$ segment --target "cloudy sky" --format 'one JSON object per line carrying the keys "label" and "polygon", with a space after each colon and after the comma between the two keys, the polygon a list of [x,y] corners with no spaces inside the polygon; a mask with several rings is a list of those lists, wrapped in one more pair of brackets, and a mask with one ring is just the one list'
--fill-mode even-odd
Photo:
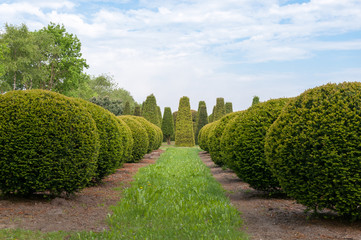
{"label": "cloudy sky", "polygon": [[143,102],[148,94],[154,93],[161,108],[170,106],[173,111],[177,110],[180,97],[187,95],[190,99],[192,108],[197,109],[199,100],[206,100],[209,113],[219,96],[233,103],[234,110],[242,110],[250,106],[253,96],[257,95],[263,101],[273,98],[296,96],[309,88],[332,82],[361,81],[361,0],[203,0],[120,0],[112,1],[80,0],[74,1],[36,0],[28,1],[16,0],[8,1],[0,0],[0,21],[2,30],[5,23],[17,25],[24,23],[32,30],[40,29],[51,22],[63,24],[68,32],[75,34],[81,41],[83,55],[90,67],[87,71],[94,76],[104,73],[113,75],[119,86],[131,92],[136,101]]}

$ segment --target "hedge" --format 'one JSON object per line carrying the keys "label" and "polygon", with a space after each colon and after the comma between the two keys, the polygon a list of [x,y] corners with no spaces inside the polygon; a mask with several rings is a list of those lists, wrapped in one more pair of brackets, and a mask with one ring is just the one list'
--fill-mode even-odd
{"label": "hedge", "polygon": [[128,159],[128,162],[135,162],[140,160],[147,153],[149,145],[149,141],[148,134],[146,130],[140,122],[135,119],[131,116],[127,115],[122,115],[124,116],[118,116],[118,118],[124,121],[130,129],[132,132],[133,141],[132,154],[131,158]]}
{"label": "hedge", "polygon": [[224,131],[220,144],[217,142],[214,143],[222,146],[222,151],[226,159],[227,165],[244,181],[250,184],[254,189],[266,191],[276,191],[280,189],[279,183],[276,177],[274,177],[265,159],[264,150],[264,140],[268,129],[277,118],[283,108],[290,99],[284,98],[275,99],[255,105],[238,115],[239,116],[229,123]]}
{"label": "hedge", "polygon": [[220,166],[224,165],[225,163],[223,153],[221,147],[221,139],[224,132],[225,128],[230,121],[234,118],[238,116],[239,116],[240,112],[236,112],[228,114],[221,118],[215,126],[213,131],[209,132],[208,137],[209,148],[209,152],[211,156],[213,162]]}
{"label": "hedge", "polygon": [[82,105],[63,95],[48,91],[40,90],[29,90],[25,91],[12,91],[0,96],[0,189],[3,194],[15,194],[26,195],[38,192],[49,191],[53,194],[59,194],[63,192],[70,194],[87,186],[88,182],[94,177],[100,144],[96,124],[91,115]]}
{"label": "hedge", "polygon": [[157,129],[157,125],[153,124],[147,120],[143,117],[137,116],[129,116],[139,122],[140,122],[147,132],[149,141],[148,149],[147,153],[149,153],[153,151],[154,150],[158,149],[161,144],[163,138],[160,139],[160,134]]}
{"label": "hedge", "polygon": [[124,156],[128,150],[131,143],[131,141],[128,136],[123,136],[129,134],[129,131],[123,127],[121,127],[119,122],[114,114],[103,108],[97,105],[87,101],[80,99],[72,99],[84,105],[92,116],[95,121],[97,128],[100,142],[99,157],[98,157],[96,174],[94,180],[97,182],[101,181],[104,177],[109,175],[113,173],[117,167],[121,166],[124,160]]}
{"label": "hedge", "polygon": [[288,195],[294,198],[300,203],[316,211],[326,208],[334,210],[340,215],[348,217],[353,220],[361,218],[361,145],[360,141],[361,125],[361,82],[345,82],[338,84],[328,84],[308,90],[290,102],[285,108],[279,117],[270,128],[266,136],[265,149],[267,160],[273,172],[277,177],[282,187]]}

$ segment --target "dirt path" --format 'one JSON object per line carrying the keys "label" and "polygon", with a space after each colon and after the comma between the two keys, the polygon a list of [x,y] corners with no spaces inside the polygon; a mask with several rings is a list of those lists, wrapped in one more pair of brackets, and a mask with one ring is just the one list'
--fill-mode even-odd
{"label": "dirt path", "polygon": [[339,219],[329,220],[313,218],[304,213],[305,207],[290,200],[271,198],[263,193],[250,188],[247,183],[242,182],[231,170],[224,170],[213,163],[208,153],[204,152],[200,152],[200,156],[203,161],[210,169],[215,178],[221,183],[232,203],[242,214],[245,225],[244,230],[255,240],[292,240],[296,239],[309,240],[361,240],[361,221],[354,223],[349,223]]}
{"label": "dirt path", "polygon": [[18,198],[6,199],[0,197],[0,229],[9,228],[18,228],[32,230],[39,230],[44,232],[53,231],[79,231],[83,230],[90,231],[101,231],[108,228],[105,218],[110,211],[109,206],[114,205],[121,199],[119,188],[124,188],[128,186],[133,176],[140,168],[154,163],[163,150],[158,150],[146,155],[139,163],[128,163],[124,164],[123,168],[117,170],[115,174],[108,176],[101,185],[84,189],[79,193],[69,199],[63,198],[57,198],[50,200],[45,200],[41,198],[35,198],[26,200]]}

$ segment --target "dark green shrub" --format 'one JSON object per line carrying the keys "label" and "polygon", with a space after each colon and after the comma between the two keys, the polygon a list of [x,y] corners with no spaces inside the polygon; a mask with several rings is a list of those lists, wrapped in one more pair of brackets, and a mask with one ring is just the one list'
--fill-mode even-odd
{"label": "dark green shrub", "polygon": [[131,115],[131,110],[129,101],[126,101],[126,102],[123,109],[122,115]]}
{"label": "dark green shrub", "polygon": [[265,151],[267,160],[285,192],[299,202],[316,211],[326,208],[335,210],[339,215],[348,216],[353,219],[361,219],[361,151],[360,144],[361,122],[361,83],[357,82],[349,83],[345,82],[340,84],[328,84],[308,90],[290,102],[284,109],[279,117],[270,128],[266,136]]}
{"label": "dark green shrub", "polygon": [[103,97],[92,97],[89,101],[106,109],[111,112],[115,115],[117,116],[122,114],[123,110],[122,103],[120,100],[113,100],[111,99],[107,96]]}
{"label": "dark green shrub", "polygon": [[221,141],[222,150],[228,166],[244,181],[250,184],[250,186],[258,190],[269,191],[279,190],[279,184],[277,178],[274,177],[265,159],[264,150],[264,141],[267,130],[279,115],[282,109],[290,99],[285,98],[275,99],[260,103],[243,112],[227,126]]}
{"label": "dark green shrub", "polygon": [[95,122],[89,112],[80,104],[60,94],[42,90],[30,90],[26,91],[12,91],[0,96],[0,191],[5,194],[19,194],[24,195],[36,192],[49,191],[54,194],[65,192],[69,194],[84,188],[95,175],[96,166],[99,150],[99,137]]}
{"label": "dark green shrub", "polygon": [[254,96],[252,102],[252,106],[253,106],[259,103],[260,101],[259,97],[258,96]]}
{"label": "dark green shrub", "polygon": [[207,124],[208,124],[208,116],[207,111],[206,104],[204,101],[200,101],[198,107],[197,117],[196,130],[195,139],[195,143],[198,144],[198,137],[200,129]]}
{"label": "dark green shrub", "polygon": [[180,99],[178,111],[177,116],[176,124],[175,143],[177,146],[190,147],[194,146],[195,144],[193,128],[192,114],[191,112],[189,98],[184,96]]}
{"label": "dark green shrub", "polygon": [[122,116],[118,116],[118,118],[124,121],[130,129],[132,133],[133,141],[132,154],[131,158],[128,159],[128,162],[135,162],[140,160],[147,153],[149,145],[149,141],[148,134],[146,130],[140,122],[136,120],[132,117],[128,115],[124,115]]}
{"label": "dark green shrub", "polygon": [[174,133],[174,124],[172,112],[170,107],[165,107],[164,110],[163,118],[162,123],[162,130],[163,134],[166,139],[168,145],[169,145],[171,141],[171,137]]}
{"label": "dark green shrub", "polygon": [[121,127],[119,122],[114,114],[103,108],[97,105],[87,101],[80,99],[73,99],[81,104],[88,110],[92,117],[95,121],[99,136],[100,144],[99,155],[98,157],[96,174],[94,180],[97,182],[103,179],[104,177],[114,173],[117,167],[121,166],[123,161],[122,157],[127,150],[128,152],[126,144],[130,141],[128,140],[124,143],[122,135],[125,134],[129,134],[129,132]]}
{"label": "dark green shrub", "polygon": [[226,125],[234,118],[238,116],[239,116],[239,112],[235,112],[227,115],[220,119],[219,121],[214,128],[208,135],[209,147],[208,145],[210,156],[211,154],[212,161],[218,165],[221,166],[225,164],[224,159],[223,153],[221,147],[221,138],[224,132]]}
{"label": "dark green shrub", "polygon": [[143,117],[133,116],[131,117],[139,122],[140,122],[147,132],[148,136],[149,143],[148,145],[148,149],[147,153],[149,153],[156,149],[159,149],[156,147],[160,144],[158,142],[159,140],[159,134],[158,134],[154,124],[151,123]]}

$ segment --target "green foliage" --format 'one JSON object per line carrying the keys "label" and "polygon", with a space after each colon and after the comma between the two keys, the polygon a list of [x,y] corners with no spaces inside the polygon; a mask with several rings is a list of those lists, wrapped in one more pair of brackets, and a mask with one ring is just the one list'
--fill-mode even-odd
{"label": "green foliage", "polygon": [[[121,201],[117,206],[112,208],[113,213],[108,220],[111,230],[100,234],[99,239],[110,239],[114,237],[124,239],[241,239],[247,238],[239,229],[242,224],[239,213],[230,203],[219,183],[214,179],[209,170],[199,158],[197,148],[170,148],[158,159],[156,164],[140,169],[131,187],[125,190]],[[83,239],[88,239],[85,235]]]}
{"label": "green foliage", "polygon": [[158,149],[162,142],[163,138],[163,136],[160,140],[160,134],[157,128],[159,128],[147,120],[143,117],[133,116],[130,117],[140,122],[147,132],[149,141],[148,149],[147,153],[149,153],[154,150]]}
{"label": "green foliage", "polygon": [[232,102],[226,102],[225,106],[225,110],[226,114],[232,113],[233,111],[233,106]]}
{"label": "green foliage", "polygon": [[123,111],[123,113],[121,114],[126,115],[131,115],[131,111],[129,102],[128,100],[125,104]]}
{"label": "green foliage", "polygon": [[122,156],[122,160],[117,168],[118,168],[122,167],[123,163],[132,161],[133,146],[134,142],[133,138],[132,131],[125,122],[117,117],[118,118],[116,118],[119,124],[121,133],[121,143],[124,147],[124,151]]}
{"label": "green foliage", "polygon": [[182,97],[180,100],[179,105],[176,122],[175,144],[178,146],[189,147],[191,147],[195,145],[192,116],[189,99],[188,97]]}
{"label": "green foliage", "polygon": [[361,169],[360,164],[361,152],[360,148],[361,114],[360,110],[361,94],[361,82],[345,82],[338,84],[328,84],[308,90],[291,101],[284,109],[279,117],[270,128],[266,136],[265,149],[267,160],[285,192],[299,202],[316,211],[325,208],[333,209],[340,215],[349,217],[354,220],[361,218],[361,210],[360,206],[361,198]]}
{"label": "green foliage", "polygon": [[279,182],[273,175],[266,161],[264,153],[264,141],[266,133],[271,124],[276,120],[284,106],[285,106],[290,99],[284,98],[275,99],[255,105],[244,112],[239,113],[237,117],[232,121],[230,121],[224,131],[220,144],[222,147],[223,156],[226,160],[227,166],[233,170],[244,181],[250,184],[250,186],[258,190],[269,191],[274,191],[279,189]]}
{"label": "green foliage", "polygon": [[157,115],[159,119],[160,124],[159,127],[163,126],[162,125],[162,115],[161,110],[159,106],[157,106],[158,114]]}
{"label": "green foliage", "polygon": [[213,106],[212,114],[210,114],[208,118],[208,122],[210,123],[214,121],[214,115],[216,107],[217,106]]}
{"label": "green foliage", "polygon": [[74,101],[78,101],[80,103],[88,110],[95,122],[98,131],[100,143],[99,155],[97,165],[96,175],[94,176],[94,180],[97,182],[101,181],[104,177],[109,175],[113,173],[117,167],[121,166],[124,160],[122,157],[128,149],[127,145],[130,140],[124,141],[122,136],[130,133],[120,126],[119,122],[113,114],[105,109],[99,106],[84,100],[80,99],[74,99]]}
{"label": "green foliage", "polygon": [[36,192],[49,191],[54,194],[59,194],[63,192],[70,194],[85,187],[95,174],[97,160],[99,152],[99,137],[96,124],[91,115],[84,107],[71,99],[59,94],[42,90],[29,90],[25,91],[12,91],[0,96],[0,189],[3,194],[19,194],[24,195]]}
{"label": "green foliage", "polygon": [[123,109],[122,102],[119,100],[112,100],[108,97],[107,96],[105,97],[92,97],[89,101],[104,108],[105,109],[106,109],[112,113],[117,116],[122,115],[123,111]]}
{"label": "green foliage", "polygon": [[200,129],[207,124],[208,124],[208,116],[207,111],[206,104],[204,101],[200,101],[198,107],[197,117],[196,128],[195,139],[195,143],[198,144],[198,137]]}
{"label": "green foliage", "polygon": [[252,106],[253,106],[259,103],[260,101],[259,97],[258,96],[254,96],[252,102]]}
{"label": "green foliage", "polygon": [[213,121],[216,121],[222,118],[226,113],[225,107],[224,98],[217,98],[216,100],[216,104],[215,109],[213,115]]}
{"label": "green foliage", "polygon": [[213,131],[209,132],[208,137],[208,151],[210,154],[212,159],[217,165],[221,166],[225,164],[225,158],[223,155],[221,141],[222,136],[228,123],[234,118],[238,116],[239,116],[240,112],[234,112],[236,113],[231,113],[225,116],[218,121],[215,122],[215,127],[214,125]]}
{"label": "green foliage", "polygon": [[158,106],[157,105],[155,96],[152,94],[148,96],[146,100],[143,104],[142,116],[149,121],[159,127],[161,127],[161,122],[160,122]]}
{"label": "green foliage", "polygon": [[209,123],[201,128],[201,129],[198,136],[198,141],[199,147],[205,151],[209,152],[209,138],[210,130],[211,132],[213,128],[217,123],[215,122],[211,122],[213,123]]}
{"label": "green foliage", "polygon": [[141,116],[141,108],[138,104],[136,107],[135,105],[134,114],[132,115],[137,116]]}
{"label": "green foliage", "polygon": [[135,119],[131,116],[127,115],[122,115],[124,116],[118,116],[118,118],[124,121],[130,129],[132,132],[133,141],[132,154],[131,158],[129,158],[127,162],[136,162],[140,160],[147,153],[149,145],[149,141],[148,134],[146,130],[140,122]]}
{"label": "green foliage", "polygon": [[170,144],[171,138],[171,137],[174,133],[174,124],[172,112],[170,107],[165,107],[164,109],[164,113],[162,123],[162,129],[161,127],[164,136],[166,139],[168,144]]}

